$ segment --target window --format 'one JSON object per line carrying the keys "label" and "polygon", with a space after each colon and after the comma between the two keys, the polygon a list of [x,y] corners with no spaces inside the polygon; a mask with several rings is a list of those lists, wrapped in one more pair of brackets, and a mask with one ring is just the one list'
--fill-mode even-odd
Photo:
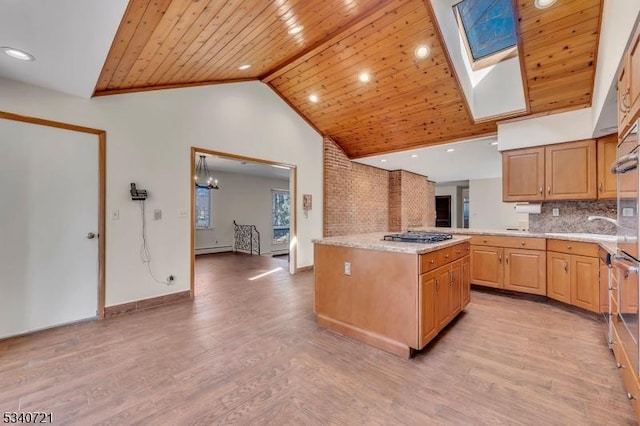
{"label": "window", "polygon": [[516,55],[516,38],[514,16],[512,4],[512,0],[463,0],[453,6],[453,8],[461,34],[466,46],[470,61],[474,70],[489,66]]}
{"label": "window", "polygon": [[288,191],[276,190],[272,190],[272,203],[273,233],[272,244],[285,244],[289,242],[290,228],[290,199]]}
{"label": "window", "polygon": [[211,189],[207,188],[197,187],[195,189],[195,225],[196,229],[203,229],[211,227]]}

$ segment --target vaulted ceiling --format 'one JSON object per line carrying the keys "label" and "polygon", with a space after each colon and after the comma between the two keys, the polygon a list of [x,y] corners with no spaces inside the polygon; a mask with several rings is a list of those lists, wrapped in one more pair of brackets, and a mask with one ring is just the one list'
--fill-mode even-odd
{"label": "vaulted ceiling", "polygon": [[[378,1],[352,0],[130,0],[95,88],[95,95],[247,80],[260,80],[268,84],[320,132],[332,138],[353,158],[458,140],[495,132],[497,118],[476,122],[470,112],[440,34],[429,0]],[[544,10],[535,8],[532,0],[514,0],[518,23],[520,58],[529,114],[585,107],[591,104],[602,4],[602,0],[563,0]],[[420,43],[432,47],[427,59],[416,59],[413,51]],[[359,82],[358,76],[364,70],[372,76],[368,83]],[[318,101],[312,102],[309,95],[317,95]],[[303,27],[294,35],[294,27]],[[238,69],[242,65],[251,65],[246,69]]]}

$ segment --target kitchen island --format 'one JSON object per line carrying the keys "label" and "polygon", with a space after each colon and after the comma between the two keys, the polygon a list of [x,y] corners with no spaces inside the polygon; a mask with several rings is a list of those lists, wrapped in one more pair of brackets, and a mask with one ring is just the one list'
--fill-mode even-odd
{"label": "kitchen island", "polygon": [[376,347],[401,356],[409,357],[417,350],[421,349],[464,309],[470,299],[469,236],[457,236],[445,241],[427,244],[383,241],[384,233],[373,233],[338,237],[332,237],[314,241],[315,299],[315,310],[319,324]]}

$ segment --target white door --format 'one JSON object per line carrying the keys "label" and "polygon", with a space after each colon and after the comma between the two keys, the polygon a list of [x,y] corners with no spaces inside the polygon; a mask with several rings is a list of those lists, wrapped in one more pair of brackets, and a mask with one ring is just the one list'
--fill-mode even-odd
{"label": "white door", "polygon": [[0,338],[46,328],[96,316],[98,300],[98,238],[88,239],[88,233],[98,234],[99,175],[98,168],[99,143],[96,135],[9,120],[0,119]]}

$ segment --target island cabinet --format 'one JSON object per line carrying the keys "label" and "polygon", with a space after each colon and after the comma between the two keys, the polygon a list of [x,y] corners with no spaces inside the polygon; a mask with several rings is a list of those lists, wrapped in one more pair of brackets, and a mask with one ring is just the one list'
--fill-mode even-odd
{"label": "island cabinet", "polygon": [[366,343],[398,355],[409,357],[416,350],[421,349],[461,312],[469,301],[469,250],[468,237],[456,237],[445,243],[437,243],[432,246],[421,244],[387,242],[376,244],[377,250],[358,246],[353,247],[330,244],[334,241],[330,238],[316,242],[314,256],[315,290],[315,310],[319,324]]}
{"label": "island cabinet", "polygon": [[503,176],[503,202],[517,201],[572,200],[588,200],[597,198],[597,155],[596,143],[594,139],[506,151],[502,152]]}
{"label": "island cabinet", "polygon": [[599,312],[601,308],[600,297],[599,263],[598,254],[598,244],[549,239],[547,251],[547,285],[548,289],[547,297],[594,312]]}
{"label": "island cabinet", "polygon": [[546,295],[546,243],[544,238],[528,238],[485,236],[471,236],[471,268],[470,279],[473,284],[539,295]]}

